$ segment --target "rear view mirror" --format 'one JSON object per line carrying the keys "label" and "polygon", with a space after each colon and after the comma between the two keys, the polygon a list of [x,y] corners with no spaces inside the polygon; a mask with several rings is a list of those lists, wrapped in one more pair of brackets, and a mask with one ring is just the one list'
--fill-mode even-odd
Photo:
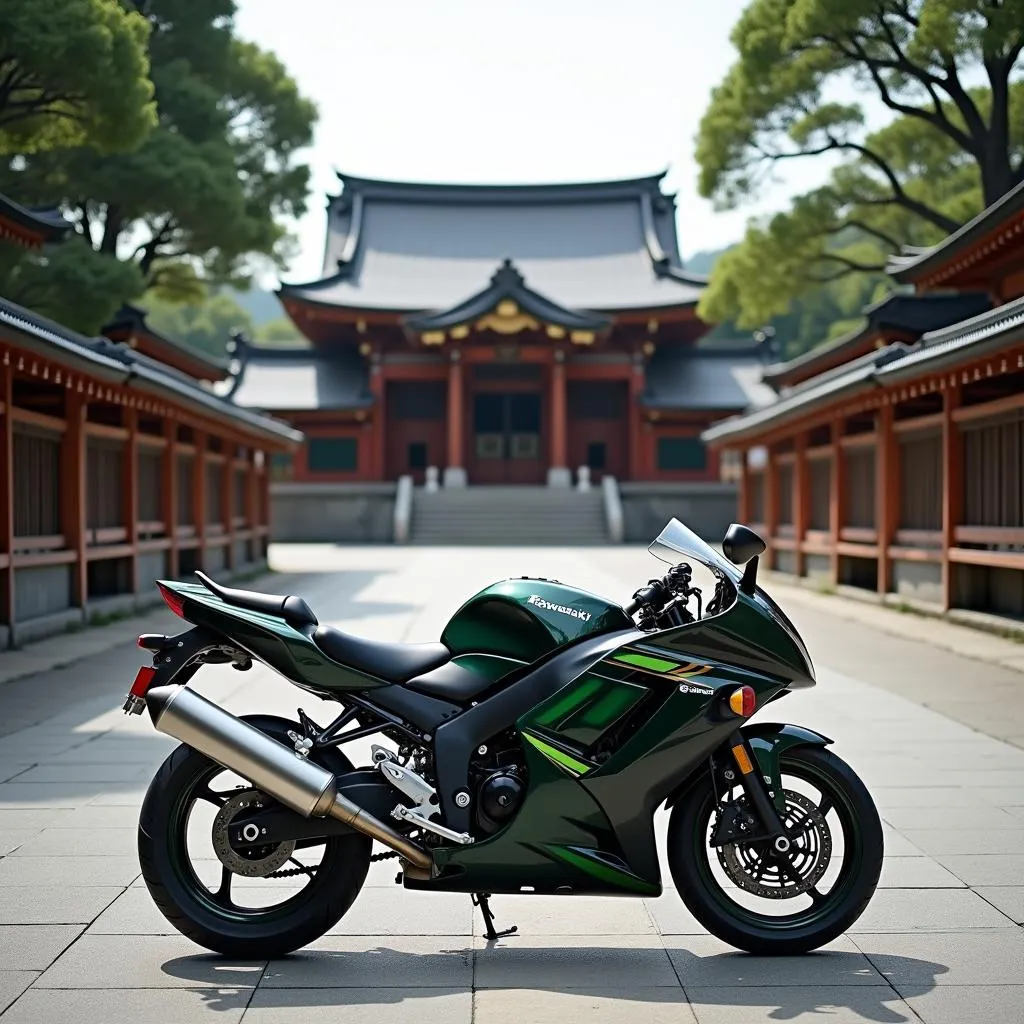
{"label": "rear view mirror", "polygon": [[723,540],[722,549],[726,558],[735,565],[743,565],[764,552],[766,548],[765,542],[752,530],[744,525],[733,523],[728,529]]}

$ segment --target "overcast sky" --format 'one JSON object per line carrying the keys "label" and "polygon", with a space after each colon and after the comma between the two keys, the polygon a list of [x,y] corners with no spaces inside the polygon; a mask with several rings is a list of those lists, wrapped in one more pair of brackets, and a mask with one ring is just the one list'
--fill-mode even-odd
{"label": "overcast sky", "polygon": [[678,193],[679,232],[684,255],[737,241],[749,216],[782,206],[788,194],[820,181],[826,169],[817,161],[791,162],[785,179],[753,205],[723,214],[697,196],[694,138],[711,90],[735,59],[728,35],[747,0],[374,0],[239,0],[238,33],[276,52],[320,111],[315,144],[308,156],[312,171],[310,210],[299,224],[300,254],[284,277],[295,282],[318,277],[322,258],[325,193],[338,191],[335,169],[370,177],[432,182],[519,183],[609,179],[669,170],[666,187]]}

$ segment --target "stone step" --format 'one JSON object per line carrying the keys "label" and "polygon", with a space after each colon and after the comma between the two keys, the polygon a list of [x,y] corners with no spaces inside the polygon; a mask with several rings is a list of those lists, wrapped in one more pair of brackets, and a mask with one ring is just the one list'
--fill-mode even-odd
{"label": "stone step", "polygon": [[569,545],[601,545],[607,542],[602,496],[599,491],[581,492],[543,487],[476,486],[435,492],[417,491],[414,496],[410,539],[412,543],[448,545],[472,544]]}

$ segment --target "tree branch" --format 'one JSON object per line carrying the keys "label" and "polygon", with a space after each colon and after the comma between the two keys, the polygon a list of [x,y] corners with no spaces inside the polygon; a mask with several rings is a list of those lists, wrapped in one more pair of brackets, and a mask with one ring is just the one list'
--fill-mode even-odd
{"label": "tree branch", "polygon": [[873,227],[855,217],[850,217],[832,229],[832,233],[837,233],[847,228],[855,229],[875,237],[887,245],[893,251],[899,251],[901,243],[897,239],[883,231]]}
{"label": "tree branch", "polygon": [[877,272],[885,270],[885,262],[865,263],[839,254],[828,252],[824,252],[817,259],[829,260],[837,263],[851,271],[860,273],[869,272]]}

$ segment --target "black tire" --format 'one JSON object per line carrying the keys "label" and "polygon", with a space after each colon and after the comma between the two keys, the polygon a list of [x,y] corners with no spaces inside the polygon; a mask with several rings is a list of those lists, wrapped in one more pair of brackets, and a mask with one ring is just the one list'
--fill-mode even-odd
{"label": "black tire", "polygon": [[882,826],[874,804],[864,784],[845,762],[824,748],[807,746],[789,749],[781,758],[782,771],[830,789],[834,809],[844,829],[844,856],[837,879],[820,904],[787,916],[758,914],[734,901],[714,876],[709,858],[718,856],[707,843],[708,827],[716,802],[710,774],[702,777],[674,807],[668,829],[668,859],[673,880],[687,908],[709,932],[739,949],[762,955],[798,954],[817,949],[846,931],[861,915],[873,895],[880,876],[883,853]]}
{"label": "black tire", "polygon": [[[359,833],[331,836],[324,841],[325,852],[312,880],[299,892],[274,908],[256,910],[218,906],[195,872],[188,855],[186,840],[188,817],[199,789],[223,769],[188,745],[180,745],[164,761],[150,785],[142,806],[138,834],[139,857],[144,880],[156,905],[171,924],[191,940],[214,952],[240,959],[262,959],[285,955],[319,938],[348,911],[363,886],[370,862],[372,839]],[[245,720],[267,734],[288,743],[287,730],[302,728],[292,722],[267,716],[246,716]],[[317,752],[316,761],[337,775],[353,769],[349,761],[338,750]]]}

